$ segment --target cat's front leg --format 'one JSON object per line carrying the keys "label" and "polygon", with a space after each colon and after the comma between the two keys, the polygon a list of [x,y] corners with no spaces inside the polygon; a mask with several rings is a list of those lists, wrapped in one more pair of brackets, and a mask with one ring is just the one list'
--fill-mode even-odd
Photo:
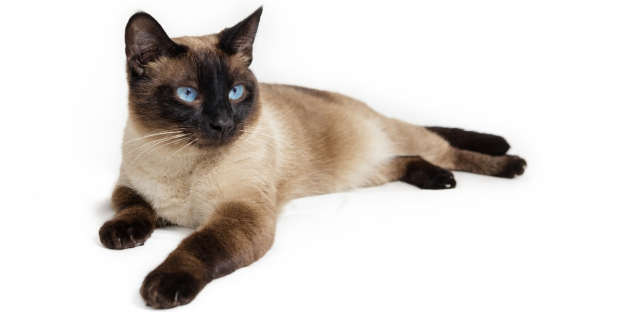
{"label": "cat's front leg", "polygon": [[123,186],[117,186],[112,197],[112,203],[113,207],[117,212],[113,219],[103,224],[99,232],[100,240],[105,247],[112,249],[123,249],[135,247],[143,244],[150,236],[156,227],[157,223],[157,216],[149,204],[138,194],[130,188]]}
{"label": "cat's front leg", "polygon": [[191,302],[206,284],[215,279],[233,272],[256,261],[266,253],[272,245],[275,231],[276,213],[275,207],[263,206],[256,203],[230,202],[220,205],[205,225],[182,241],[178,248],[172,252],[160,266],[147,275],[140,290],[142,296],[146,304],[154,308],[171,308]]}

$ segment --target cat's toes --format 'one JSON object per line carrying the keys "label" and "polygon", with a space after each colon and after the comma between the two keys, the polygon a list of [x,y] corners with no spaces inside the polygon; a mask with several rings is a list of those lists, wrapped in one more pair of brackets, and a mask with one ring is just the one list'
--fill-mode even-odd
{"label": "cat's toes", "polygon": [[130,220],[122,219],[113,219],[103,224],[99,231],[100,241],[106,247],[110,249],[123,249],[130,248],[142,245],[151,235],[151,234],[155,228],[146,220],[134,219]]}
{"label": "cat's toes", "polygon": [[141,295],[147,305],[157,309],[167,309],[187,304],[192,301],[203,287],[201,282],[189,272],[182,271],[174,272],[164,272],[157,268],[146,277],[140,290]]}
{"label": "cat's toes", "polygon": [[438,170],[429,173],[425,179],[423,179],[421,183],[417,186],[423,189],[446,189],[455,188],[456,182],[453,174],[449,171],[441,168],[437,168]]}
{"label": "cat's toes", "polygon": [[448,170],[442,168],[434,165],[420,158],[419,158],[407,164],[404,175],[399,180],[416,186],[422,189],[447,189],[454,188],[456,184],[453,173]]}
{"label": "cat's toes", "polygon": [[507,178],[513,178],[523,174],[525,169],[527,166],[527,162],[523,159],[517,156],[505,156],[507,160],[500,173],[495,176]]}

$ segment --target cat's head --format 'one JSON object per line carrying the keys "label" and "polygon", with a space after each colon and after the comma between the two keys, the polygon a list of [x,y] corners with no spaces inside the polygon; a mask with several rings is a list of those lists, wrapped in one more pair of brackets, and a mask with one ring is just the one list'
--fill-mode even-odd
{"label": "cat's head", "polygon": [[261,8],[239,23],[216,34],[197,37],[169,38],[158,22],[147,13],[136,13],[129,19],[125,32],[125,36],[129,93],[129,116],[144,135],[159,133],[180,138],[176,145],[187,144],[200,148],[209,148],[223,146],[234,141],[243,131],[257,120],[260,107],[257,80],[249,68],[252,61],[252,47],[262,12]]}

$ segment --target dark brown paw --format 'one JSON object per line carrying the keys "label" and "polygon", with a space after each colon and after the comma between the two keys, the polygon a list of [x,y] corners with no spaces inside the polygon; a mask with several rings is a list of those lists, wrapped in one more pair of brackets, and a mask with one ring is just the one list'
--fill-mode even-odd
{"label": "dark brown paw", "polygon": [[193,300],[206,283],[203,283],[191,273],[182,270],[174,272],[164,272],[158,268],[147,275],[140,290],[141,295],[147,305],[157,309],[167,309],[187,304]]}
{"label": "dark brown paw", "polygon": [[449,171],[442,168],[437,167],[435,171],[428,172],[428,177],[423,180],[421,184],[417,186],[423,189],[446,189],[455,188],[456,182],[453,174]]}
{"label": "dark brown paw", "polygon": [[523,159],[517,156],[506,156],[507,160],[502,170],[499,174],[495,175],[499,177],[509,178],[513,178],[523,174],[525,169],[528,163]]}
{"label": "dark brown paw", "polygon": [[136,218],[132,219],[120,218],[116,218],[103,224],[99,232],[100,240],[104,246],[110,249],[124,249],[139,246],[144,244],[154,230],[154,226],[147,220],[140,219]]}
{"label": "dark brown paw", "polygon": [[434,165],[421,159],[409,163],[406,168],[406,171],[404,175],[400,180],[411,184],[423,189],[448,189],[456,187],[456,182],[453,175],[450,171]]}

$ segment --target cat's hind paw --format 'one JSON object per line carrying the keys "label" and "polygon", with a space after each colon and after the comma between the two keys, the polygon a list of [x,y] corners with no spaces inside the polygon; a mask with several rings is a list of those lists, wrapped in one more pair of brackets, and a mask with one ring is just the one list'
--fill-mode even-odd
{"label": "cat's hind paw", "polygon": [[416,186],[422,189],[430,189],[434,190],[441,189],[448,189],[455,188],[456,182],[453,173],[445,169],[432,164],[419,157],[418,157],[407,164],[404,175],[399,180]]}
{"label": "cat's hind paw", "polygon": [[448,189],[455,188],[456,184],[453,173],[447,170],[438,167],[437,170],[430,170],[427,175],[417,186],[423,189]]}
{"label": "cat's hind paw", "polygon": [[512,178],[522,175],[527,167],[527,162],[523,159],[517,156],[503,156],[507,158],[507,159],[500,173],[495,176],[499,176],[497,177]]}

